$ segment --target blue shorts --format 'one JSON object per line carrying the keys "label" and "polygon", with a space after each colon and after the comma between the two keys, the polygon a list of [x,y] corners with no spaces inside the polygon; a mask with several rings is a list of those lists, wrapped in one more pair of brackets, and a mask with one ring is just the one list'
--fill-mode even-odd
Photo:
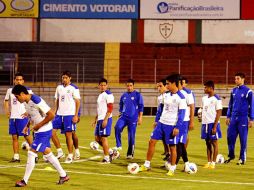
{"label": "blue shorts", "polygon": [[104,128],[103,129],[102,124],[103,120],[101,120],[97,121],[97,123],[94,134],[96,136],[110,136],[111,132],[112,121],[112,117],[108,119],[108,122],[106,127]]}
{"label": "blue shorts", "polygon": [[212,133],[212,129],[214,125],[215,124],[212,123],[208,124],[202,124],[201,133],[201,139],[212,140],[216,140],[222,137],[222,135],[220,127],[220,123],[217,124],[217,128],[216,133],[214,136]]}
{"label": "blue shorts", "polygon": [[176,135],[178,136],[174,136],[172,135],[173,129],[176,127],[174,126],[163,124],[159,122],[158,121],[157,125],[153,131],[151,135],[151,139],[160,140],[164,140],[166,144],[173,145],[178,144],[179,139],[178,137],[180,136]]}
{"label": "blue shorts", "polygon": [[48,146],[48,148],[52,147],[50,145],[50,140],[52,136],[52,130],[48,130],[50,131],[42,132],[34,133],[34,140],[32,144],[31,148],[37,151],[38,152],[45,152],[45,150]]}
{"label": "blue shorts", "polygon": [[72,131],[76,131],[76,123],[73,123],[72,121],[73,115],[64,116],[56,115],[53,121],[52,120],[53,128],[54,129],[61,129],[61,133],[72,132]]}
{"label": "blue shorts", "polygon": [[185,144],[186,144],[187,140],[188,132],[189,125],[189,121],[183,121],[183,123],[181,127],[179,129],[179,142]]}
{"label": "blue shorts", "polygon": [[26,134],[22,133],[23,130],[27,125],[29,121],[28,118],[24,118],[22,119],[9,119],[9,134],[11,135],[26,136],[30,135],[30,130],[28,130],[28,134]]}

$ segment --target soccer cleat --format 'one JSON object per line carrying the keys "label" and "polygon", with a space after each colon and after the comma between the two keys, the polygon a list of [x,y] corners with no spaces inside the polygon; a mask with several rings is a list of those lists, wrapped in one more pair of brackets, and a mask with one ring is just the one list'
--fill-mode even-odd
{"label": "soccer cleat", "polygon": [[245,163],[245,161],[242,161],[240,158],[239,161],[238,160],[237,165],[244,165]]}
{"label": "soccer cleat", "polygon": [[103,164],[110,164],[112,162],[110,160],[106,160],[105,158],[100,162]]}
{"label": "soccer cleat", "polygon": [[23,179],[19,181],[18,180],[15,184],[15,187],[25,187],[27,185],[25,181]]}
{"label": "soccer cleat", "polygon": [[65,163],[69,164],[73,162],[73,159],[69,157],[67,157],[64,163]]}
{"label": "soccer cleat", "polygon": [[144,166],[146,165],[141,165],[139,169],[139,172],[148,171],[152,168],[149,167]]}
{"label": "soccer cleat", "polygon": [[166,173],[166,175],[171,176],[175,175],[174,174],[174,171],[170,170]]}
{"label": "soccer cleat", "polygon": [[228,159],[224,161],[225,164],[229,163],[231,160],[234,160],[234,157],[229,157]]}
{"label": "soccer cleat", "polygon": [[62,151],[62,153],[58,153],[56,157],[58,158],[56,159],[60,159],[65,157],[65,155]]}
{"label": "soccer cleat", "polygon": [[9,163],[13,163],[17,162],[20,163],[20,159],[16,159],[12,158],[9,162]]}
{"label": "soccer cleat", "polygon": [[215,169],[215,164],[210,164],[209,169]]}
{"label": "soccer cleat", "polygon": [[60,177],[60,178],[57,184],[60,185],[61,185],[69,180],[71,178],[67,175],[64,177]]}
{"label": "soccer cleat", "polygon": [[75,160],[79,160],[80,158],[80,154],[75,154],[74,159]]}
{"label": "soccer cleat", "polygon": [[134,159],[133,155],[127,155],[126,159]]}
{"label": "soccer cleat", "polygon": [[206,163],[203,167],[204,168],[209,168],[211,164],[210,163]]}
{"label": "soccer cleat", "polygon": [[39,159],[38,155],[36,158],[35,156],[35,163],[38,163]]}

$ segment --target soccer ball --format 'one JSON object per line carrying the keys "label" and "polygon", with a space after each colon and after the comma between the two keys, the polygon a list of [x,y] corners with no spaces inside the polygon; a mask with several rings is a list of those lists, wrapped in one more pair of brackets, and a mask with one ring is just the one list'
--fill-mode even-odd
{"label": "soccer ball", "polygon": [[170,170],[171,164],[170,162],[166,161],[165,164],[164,164],[166,169],[169,170]]}
{"label": "soccer ball", "polygon": [[99,145],[96,141],[92,141],[90,144],[90,148],[93,150],[98,150],[99,149]]}
{"label": "soccer ball", "polygon": [[131,163],[129,164],[128,164],[127,168],[129,173],[133,174],[137,174],[139,171],[139,165],[136,163]]}
{"label": "soccer ball", "polygon": [[224,162],[224,158],[222,154],[218,154],[216,158],[216,163],[221,164],[225,163]]}
{"label": "soccer ball", "polygon": [[112,160],[118,159],[120,157],[120,153],[117,149],[113,149],[112,152],[111,157],[112,155]]}
{"label": "soccer ball", "polygon": [[21,146],[23,150],[28,150],[29,148],[29,144],[25,141],[21,143],[23,144]]}
{"label": "soccer ball", "polygon": [[192,174],[196,173],[197,171],[197,165],[194,163],[189,163],[188,167],[188,171],[186,171],[187,173]]}

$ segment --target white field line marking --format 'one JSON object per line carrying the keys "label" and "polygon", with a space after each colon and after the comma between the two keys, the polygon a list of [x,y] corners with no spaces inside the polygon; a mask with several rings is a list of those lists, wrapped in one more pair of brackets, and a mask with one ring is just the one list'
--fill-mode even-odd
{"label": "white field line marking", "polygon": [[[202,180],[194,180],[171,178],[172,177],[168,178],[152,177],[139,176],[137,175],[128,175],[110,174],[105,174],[89,172],[73,171],[67,171],[65,172],[70,173],[76,174],[91,175],[105,176],[112,177],[126,178],[139,179],[155,180],[170,181],[176,181],[185,182],[202,183],[207,183],[212,184],[210,183],[221,184],[239,185],[254,186],[254,183],[244,182],[234,182],[220,181]],[[45,170],[43,169],[34,169],[37,170]]]}
{"label": "white field line marking", "polygon": [[[92,160],[96,160],[102,157],[103,156],[98,155],[96,156],[95,156],[85,159],[76,160],[72,161],[75,163],[76,162],[84,162]],[[4,165],[0,165],[0,169],[11,168],[19,168],[26,167],[26,164],[22,164],[24,165],[8,165],[10,166],[6,165],[8,166]],[[41,163],[35,165],[38,166],[48,165],[51,163],[47,163],[45,162],[46,163]],[[67,164],[63,162],[65,161],[59,163],[63,164]]]}

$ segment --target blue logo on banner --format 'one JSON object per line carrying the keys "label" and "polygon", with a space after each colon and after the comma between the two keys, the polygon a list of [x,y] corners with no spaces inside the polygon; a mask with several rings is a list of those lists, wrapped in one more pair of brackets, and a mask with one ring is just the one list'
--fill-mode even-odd
{"label": "blue logo on banner", "polygon": [[157,6],[157,9],[159,13],[167,13],[169,8],[168,4],[164,2],[160,2]]}
{"label": "blue logo on banner", "polygon": [[134,19],[138,18],[138,11],[139,9],[138,4],[138,0],[117,0],[119,1],[113,0],[77,0],[73,1],[67,0],[40,0],[40,17],[43,18],[113,18],[117,19],[119,18]]}

